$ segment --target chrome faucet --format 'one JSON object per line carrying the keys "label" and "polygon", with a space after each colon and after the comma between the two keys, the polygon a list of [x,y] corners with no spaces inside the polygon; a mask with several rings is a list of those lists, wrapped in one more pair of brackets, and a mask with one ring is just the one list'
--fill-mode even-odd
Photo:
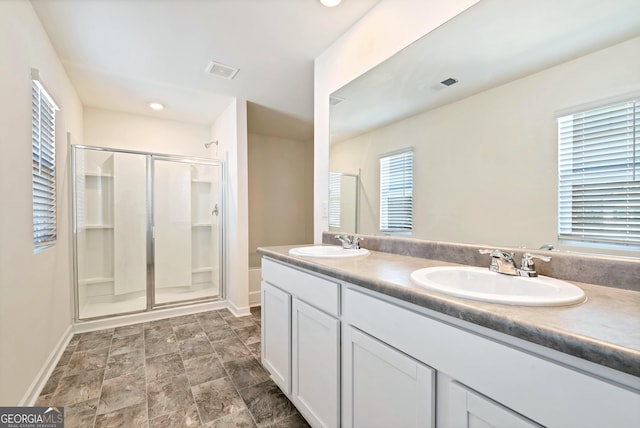
{"label": "chrome faucet", "polygon": [[536,277],[538,276],[535,266],[534,258],[547,262],[551,261],[551,257],[531,254],[532,253],[524,253],[522,259],[520,268],[517,267],[514,258],[514,253],[511,253],[496,249],[481,249],[478,251],[482,254],[491,254],[491,263],[489,267],[490,270],[498,273],[515,276]]}
{"label": "chrome faucet", "polygon": [[337,235],[334,237],[340,241],[341,241],[343,249],[360,249],[360,243],[363,239],[364,238],[357,237],[354,235]]}

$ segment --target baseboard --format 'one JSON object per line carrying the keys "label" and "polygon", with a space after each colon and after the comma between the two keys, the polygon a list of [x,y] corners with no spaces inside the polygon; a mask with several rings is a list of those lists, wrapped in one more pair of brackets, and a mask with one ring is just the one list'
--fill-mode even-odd
{"label": "baseboard", "polygon": [[249,305],[250,307],[259,306],[261,305],[261,291],[254,291],[249,293]]}
{"label": "baseboard", "polygon": [[55,368],[59,360],[73,336],[73,330],[71,325],[69,325],[52,351],[38,373],[18,405],[21,406],[33,406],[35,403],[45,385]]}
{"label": "baseboard", "polygon": [[239,317],[248,316],[251,314],[249,306],[241,307],[237,307],[233,302],[229,301],[228,302],[228,309],[231,311],[234,316]]}

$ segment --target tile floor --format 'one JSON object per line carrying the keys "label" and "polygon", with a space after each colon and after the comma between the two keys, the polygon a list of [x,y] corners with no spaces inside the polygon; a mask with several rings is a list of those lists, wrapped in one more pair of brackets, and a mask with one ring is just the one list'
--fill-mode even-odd
{"label": "tile floor", "polygon": [[40,406],[52,405],[65,407],[65,428],[81,427],[308,427],[307,423],[274,383],[260,363],[260,308],[255,308],[249,317],[236,318],[226,309],[75,335],[68,346],[44,388],[36,404]]}

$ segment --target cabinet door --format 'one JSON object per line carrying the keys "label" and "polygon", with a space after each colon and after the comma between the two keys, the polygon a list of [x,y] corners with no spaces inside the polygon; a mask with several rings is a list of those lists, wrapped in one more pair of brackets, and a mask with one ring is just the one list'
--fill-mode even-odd
{"label": "cabinet door", "polygon": [[393,348],[367,335],[354,327],[349,326],[344,329],[343,352],[343,426],[359,428],[414,427],[435,427],[435,370],[422,364]]}
{"label": "cabinet door", "polygon": [[263,281],[261,285],[262,291],[262,362],[271,374],[272,379],[286,394],[290,394],[291,388],[291,295]]}
{"label": "cabinet door", "polygon": [[447,408],[448,418],[452,427],[459,428],[533,428],[542,426],[504,407],[490,399],[466,388],[457,382],[451,382],[447,399],[448,404]]}
{"label": "cabinet door", "polygon": [[339,427],[340,379],[340,322],[331,316],[297,299],[293,299],[292,334],[292,398],[294,403],[313,426],[324,427]]}

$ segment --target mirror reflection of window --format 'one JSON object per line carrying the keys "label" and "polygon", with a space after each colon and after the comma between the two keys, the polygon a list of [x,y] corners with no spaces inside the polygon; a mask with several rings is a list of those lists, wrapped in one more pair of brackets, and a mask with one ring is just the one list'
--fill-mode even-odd
{"label": "mirror reflection of window", "polygon": [[621,245],[640,245],[640,155],[636,146],[640,140],[640,99],[631,99],[626,101],[606,105],[586,111],[580,111],[558,118],[559,152],[559,235],[561,239]]}
{"label": "mirror reflection of window", "polygon": [[329,231],[340,232],[358,233],[359,197],[359,174],[352,174],[336,172],[330,172],[329,179],[329,207],[328,211],[329,223]]}
{"label": "mirror reflection of window", "polygon": [[329,224],[330,230],[338,230],[341,226],[340,200],[341,194],[341,188],[340,183],[341,177],[341,173],[330,172],[329,177]]}
{"label": "mirror reflection of window", "polygon": [[380,231],[387,233],[410,233],[413,228],[413,149],[382,156],[380,160]]}

